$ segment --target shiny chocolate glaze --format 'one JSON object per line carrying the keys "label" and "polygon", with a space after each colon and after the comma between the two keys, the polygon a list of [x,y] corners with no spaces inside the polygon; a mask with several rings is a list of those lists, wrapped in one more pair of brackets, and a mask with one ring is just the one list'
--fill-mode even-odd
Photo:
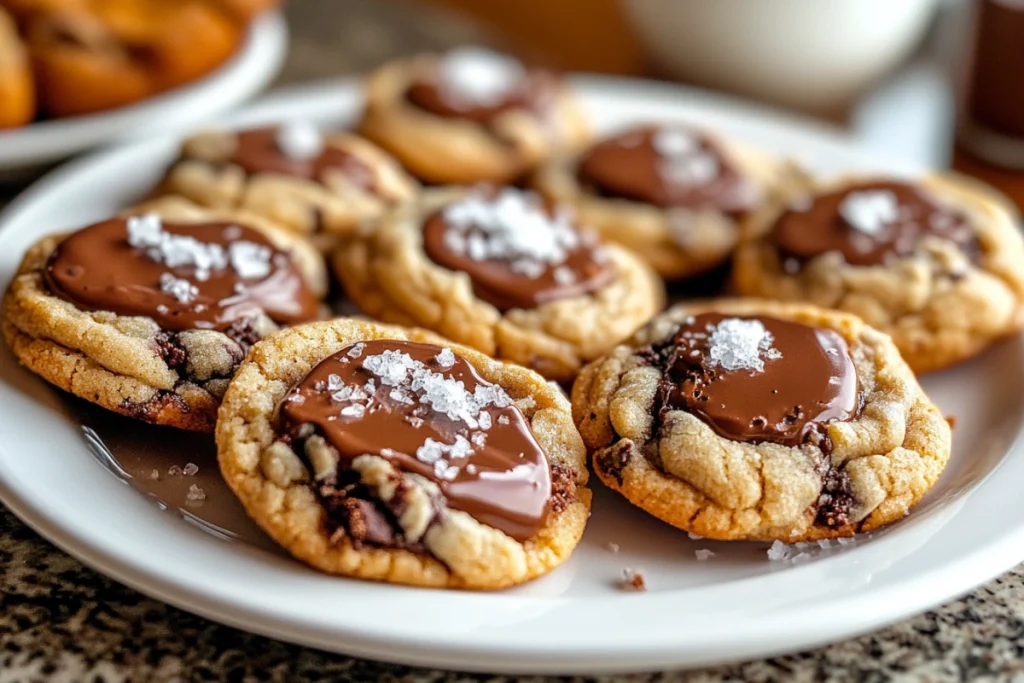
{"label": "shiny chocolate glaze", "polygon": [[[446,244],[445,236],[448,226],[441,211],[428,218],[423,229],[424,248],[428,257],[443,268],[468,273],[477,296],[503,311],[515,308],[530,309],[555,300],[585,296],[598,290],[610,282],[614,275],[612,268],[598,253],[595,243],[584,241],[569,256],[561,266],[545,268],[539,277],[533,278],[513,270],[510,262],[503,260],[475,260],[468,255],[453,252]],[[573,274],[573,282],[561,284],[556,278],[556,271],[564,267]]]}
{"label": "shiny chocolate glaze", "polygon": [[[207,280],[198,280],[194,266],[171,267],[150,258],[146,250],[129,245],[126,219],[114,218],[72,233],[59,244],[49,258],[43,274],[48,288],[57,296],[84,310],[113,312],[123,316],[144,316],[152,318],[165,330],[212,329],[224,331],[239,320],[265,314],[276,322],[290,324],[316,319],[319,315],[319,301],[306,285],[305,280],[288,254],[277,249],[262,233],[249,227],[226,223],[163,224],[163,229],[170,234],[194,237],[198,241],[228,247],[232,242],[245,241],[271,249],[270,274],[261,278],[243,278],[231,267],[211,272]],[[168,273],[190,282],[197,290],[195,297],[186,304],[161,289],[161,277]]]}
{"label": "shiny chocolate glaze", "polygon": [[237,146],[229,162],[238,166],[249,174],[273,173],[322,182],[327,172],[339,172],[357,186],[369,192],[375,192],[376,180],[373,170],[360,158],[337,146],[325,143],[320,153],[309,159],[291,158],[281,150],[277,142],[278,126],[241,131],[237,135]]}
{"label": "shiny chocolate glaze", "polygon": [[859,412],[859,395],[857,374],[845,340],[834,331],[767,317],[756,318],[772,336],[772,345],[782,356],[764,358],[764,371],[728,370],[709,362],[709,333],[728,316],[705,312],[684,323],[664,351],[665,373],[658,392],[662,411],[684,410],[699,417],[723,437],[743,442],[770,442],[794,447],[808,441],[820,443],[826,424],[833,421],[847,421]]}
{"label": "shiny chocolate glaze", "polygon": [[687,131],[695,143],[694,151],[717,166],[717,172],[709,181],[694,183],[671,182],[663,172],[664,156],[655,148],[654,137],[662,128],[653,125],[627,131],[597,143],[582,156],[577,169],[579,181],[585,188],[604,197],[627,199],[664,208],[715,209],[730,214],[738,214],[752,209],[759,199],[760,192],[753,181],[742,174],[710,138],[693,131]]}
{"label": "shiny chocolate glaze", "polygon": [[[297,436],[304,425],[312,425],[341,456],[339,472],[348,470],[352,459],[368,454],[384,457],[400,470],[424,476],[439,486],[450,508],[465,512],[475,519],[520,541],[531,538],[543,527],[552,502],[552,475],[545,455],[522,413],[513,405],[489,405],[481,411],[490,417],[490,428],[472,428],[463,420],[454,419],[419,400],[404,402],[392,397],[393,388],[364,366],[366,359],[388,351],[402,352],[434,372],[462,383],[468,392],[492,387],[467,360],[455,354],[452,364],[444,367],[438,359],[442,346],[394,340],[377,340],[347,347],[318,364],[287,396],[280,406],[281,429],[285,434]],[[444,444],[454,444],[458,435],[472,442],[475,432],[486,435],[483,447],[473,441],[472,452],[465,457],[448,457],[447,463],[458,467],[458,473],[446,475],[425,457],[416,455],[428,438]],[[372,379],[377,387],[360,401],[337,401],[331,397],[332,375],[334,384],[362,387]],[[364,407],[355,414],[343,414],[343,410],[356,404]]]}
{"label": "shiny chocolate glaze", "polygon": [[[808,205],[791,207],[778,218],[772,230],[772,236],[783,258],[803,262],[825,253],[835,251],[842,254],[848,264],[860,266],[882,265],[888,258],[910,255],[925,236],[934,236],[954,242],[972,258],[977,258],[980,249],[976,235],[966,215],[956,209],[940,205],[920,187],[902,182],[881,181],[853,185],[813,197]],[[841,208],[846,200],[856,193],[891,193],[898,204],[897,220],[886,222],[875,235],[859,231],[844,217]]]}

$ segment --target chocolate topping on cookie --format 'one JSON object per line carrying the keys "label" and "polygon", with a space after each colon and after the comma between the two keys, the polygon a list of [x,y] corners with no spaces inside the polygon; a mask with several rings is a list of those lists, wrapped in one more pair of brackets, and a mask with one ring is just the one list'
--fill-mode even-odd
{"label": "chocolate topping on cookie", "polygon": [[901,182],[883,181],[855,185],[811,198],[805,203],[797,203],[780,216],[773,229],[773,237],[783,257],[801,263],[828,252],[838,251],[850,265],[865,266],[884,264],[888,258],[905,256],[912,253],[924,237],[929,236],[950,240],[973,258],[980,247],[967,215],[953,208],[941,205],[921,187]]}
{"label": "chocolate topping on cookie", "polygon": [[552,73],[537,69],[528,69],[512,57],[476,48],[455,49],[439,58],[435,69],[430,73],[414,81],[407,92],[407,98],[416,106],[441,117],[470,119],[482,123],[488,123],[501,114],[517,109],[542,112],[548,109],[557,92],[557,79]]}
{"label": "chocolate topping on cookie", "polygon": [[740,318],[705,312],[684,322],[665,350],[666,370],[658,392],[662,411],[681,409],[698,416],[722,436],[738,441],[778,443],[794,447],[809,440],[819,444],[827,422],[850,420],[859,410],[858,379],[845,339],[833,331],[766,317]]}
{"label": "chocolate topping on cookie", "polygon": [[63,240],[51,254],[43,275],[51,292],[84,310],[113,312],[119,315],[152,317],[164,330],[214,329],[224,331],[237,321],[264,314],[279,323],[295,323],[318,318],[319,303],[288,254],[275,248],[261,232],[248,227],[229,223],[163,224],[158,216],[152,215],[108,220],[73,233]]}
{"label": "chocolate topping on cookie", "polygon": [[545,455],[535,439],[525,418],[502,388],[484,380],[470,363],[447,348],[419,343],[390,340],[375,340],[349,346],[318,364],[286,397],[279,408],[283,432],[299,439],[305,425],[311,425],[340,455],[339,471],[349,470],[349,463],[363,455],[380,455],[402,471],[423,476],[438,485],[450,508],[466,512],[475,519],[522,542],[535,535],[544,524],[551,505],[552,477]]}
{"label": "chocolate topping on cookie", "polygon": [[376,185],[376,179],[372,169],[358,157],[335,145],[327,144],[320,132],[312,125],[302,122],[293,122],[279,126],[242,131],[237,134],[236,148],[229,162],[238,166],[249,174],[271,173],[318,181],[322,181],[328,172],[342,173],[349,181],[368,192],[374,192]]}
{"label": "chocolate topping on cookie", "polygon": [[589,150],[579,162],[578,175],[581,184],[601,196],[639,201],[664,208],[713,209],[732,214],[750,210],[759,199],[759,191],[753,181],[741,174],[711,139],[696,132],[677,126],[648,126],[626,132],[598,143]]}
{"label": "chocolate topping on cookie", "polygon": [[476,295],[500,309],[531,308],[554,300],[582,296],[592,293],[611,281],[613,273],[602,250],[589,235],[579,232],[569,212],[561,209],[548,210],[535,195],[510,188],[495,193],[477,190],[428,218],[424,226],[424,248],[428,257],[443,267],[467,273],[471,278]]}

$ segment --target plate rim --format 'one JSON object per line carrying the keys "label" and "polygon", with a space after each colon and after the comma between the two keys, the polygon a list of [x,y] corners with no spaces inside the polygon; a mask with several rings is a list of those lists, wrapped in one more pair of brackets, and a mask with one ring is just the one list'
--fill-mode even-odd
{"label": "plate rim", "polygon": [[[859,607],[858,623],[799,637],[787,635],[770,645],[754,644],[680,661],[663,642],[625,652],[606,653],[591,665],[577,660],[597,654],[592,647],[569,651],[556,647],[495,650],[494,645],[482,643],[432,651],[425,639],[362,637],[356,632],[345,633],[343,643],[336,632],[318,632],[307,624],[267,623],[246,619],[245,611],[207,596],[191,594],[177,582],[153,582],[153,577],[121,554],[103,551],[68,531],[51,512],[31,503],[3,476],[5,469],[0,465],[0,498],[22,521],[69,554],[106,575],[156,599],[222,623],[270,637],[358,656],[416,665],[487,672],[571,674],[630,672],[710,665],[807,648],[874,630],[942,603],[1005,571],[1024,557],[1024,526],[1020,526],[976,554],[960,557],[913,579],[917,586],[909,601],[901,583],[888,586],[883,592],[875,591]],[[0,216],[0,229],[52,190],[90,167],[120,155],[127,155],[154,142],[145,142],[94,153],[54,171],[18,198]],[[292,88],[267,98],[228,118],[226,125],[240,118],[260,118],[259,113],[296,99],[325,97],[342,89],[355,90],[358,80],[344,79]],[[638,88],[637,80],[588,76],[575,80],[582,89]],[[676,97],[695,92],[678,86],[641,82],[641,89],[656,91],[663,97]],[[721,106],[750,113],[750,108],[733,99],[698,94],[705,106]],[[1022,442],[1019,433],[995,471],[1021,458]],[[888,603],[899,594],[900,609],[888,609],[884,618],[870,618],[871,606]],[[817,135],[829,136],[834,144],[850,145],[849,139],[819,125]],[[803,125],[799,118],[769,113],[785,125]],[[958,584],[955,592],[948,589],[950,581]],[[802,630],[791,623],[788,630]],[[877,153],[866,155],[879,160]]]}

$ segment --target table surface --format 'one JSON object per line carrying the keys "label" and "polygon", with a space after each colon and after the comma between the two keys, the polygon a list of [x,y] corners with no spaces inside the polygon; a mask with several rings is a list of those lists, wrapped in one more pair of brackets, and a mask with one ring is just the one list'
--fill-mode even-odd
{"label": "table surface", "polygon": [[[546,679],[538,677],[507,678],[429,671],[348,658],[283,643],[228,628],[157,602],[92,571],[47,543],[0,506],[0,683],[37,680],[96,681],[186,680],[468,683],[472,681],[538,683]],[[618,680],[636,683],[698,681],[856,680],[923,679],[932,681],[1024,679],[1024,570],[1017,568],[954,603],[876,633],[820,649],[772,659],[700,671],[585,679],[592,682]],[[474,26],[444,17],[425,7],[375,0],[293,0],[288,10],[293,28],[293,49],[280,82],[292,82],[361,71],[394,56],[471,41],[490,41]],[[567,683],[584,679],[559,678]]]}

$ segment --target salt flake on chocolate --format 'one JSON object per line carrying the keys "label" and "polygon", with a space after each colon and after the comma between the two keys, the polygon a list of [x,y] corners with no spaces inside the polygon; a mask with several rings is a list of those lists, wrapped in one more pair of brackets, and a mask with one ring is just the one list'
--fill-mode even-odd
{"label": "salt flake on chocolate", "polygon": [[728,372],[743,370],[759,372],[764,371],[764,360],[781,358],[781,352],[771,346],[775,339],[759,320],[745,320],[737,318],[728,318],[720,322],[709,332],[707,365],[712,368],[719,367]]}
{"label": "salt flake on chocolate", "polygon": [[448,348],[444,348],[439,352],[435,358],[439,366],[443,369],[450,369],[454,364],[456,359],[452,350]]}
{"label": "salt flake on chocolate", "polygon": [[449,52],[441,58],[437,68],[438,85],[442,95],[448,103],[457,108],[471,108],[475,106],[493,106],[505,100],[525,76],[525,69],[519,61],[506,55],[479,47],[463,47]]}
{"label": "salt flake on chocolate", "polygon": [[549,267],[558,267],[565,263],[570,253],[581,245],[581,238],[574,226],[571,212],[561,210],[549,215],[536,195],[507,187],[493,197],[475,190],[444,209],[443,216],[446,226],[445,245],[455,253],[477,261],[499,260],[508,262],[512,271],[533,279],[541,277]]}
{"label": "salt flake on chocolate", "polygon": [[295,161],[306,161],[321,155],[324,146],[323,137],[316,127],[307,121],[293,121],[283,125],[278,129],[275,139],[276,146],[287,157]]}
{"label": "salt flake on chocolate", "polygon": [[899,204],[895,194],[887,190],[851,192],[839,205],[839,212],[841,216],[853,229],[870,236],[879,235],[885,227],[899,219]]}
{"label": "salt flake on chocolate", "polygon": [[190,304],[195,298],[199,292],[197,287],[187,280],[176,278],[172,273],[165,273],[161,275],[159,284],[162,291],[171,295],[181,304]]}
{"label": "salt flake on chocolate", "polygon": [[229,259],[232,266],[239,276],[244,279],[263,278],[270,274],[271,268],[271,249],[266,246],[247,241],[236,241],[229,246]]}

